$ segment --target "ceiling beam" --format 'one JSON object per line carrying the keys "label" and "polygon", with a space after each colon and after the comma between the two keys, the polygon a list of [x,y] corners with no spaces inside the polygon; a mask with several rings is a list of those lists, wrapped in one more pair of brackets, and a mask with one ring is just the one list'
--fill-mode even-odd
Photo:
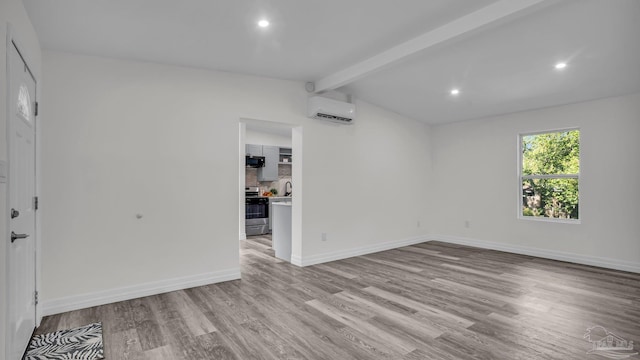
{"label": "ceiling beam", "polygon": [[516,14],[535,9],[544,2],[550,2],[550,0],[501,0],[457,19],[442,26],[396,46],[358,63],[320,79],[314,83],[315,87],[313,91],[317,93],[335,89],[348,84],[376,71],[384,68],[402,59],[465,34],[476,32],[500,21],[508,20]]}

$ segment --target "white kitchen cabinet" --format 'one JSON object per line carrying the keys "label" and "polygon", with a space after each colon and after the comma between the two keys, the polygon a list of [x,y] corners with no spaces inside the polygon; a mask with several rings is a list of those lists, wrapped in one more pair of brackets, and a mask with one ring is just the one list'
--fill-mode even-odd
{"label": "white kitchen cabinet", "polygon": [[274,181],[278,180],[278,165],[280,153],[280,147],[274,146],[262,145],[262,154],[265,158],[265,166],[258,169],[258,181]]}
{"label": "white kitchen cabinet", "polygon": [[274,196],[276,197],[269,197],[269,231],[273,230],[272,229],[273,219],[273,204],[276,203],[282,202],[291,203],[292,201],[292,197]]}
{"label": "white kitchen cabinet", "polygon": [[245,147],[246,151],[246,155],[251,156],[263,156],[263,145],[250,144],[246,144]]}
{"label": "white kitchen cabinet", "polygon": [[274,213],[272,241],[274,252],[275,250],[275,257],[291,263],[292,235],[292,224],[291,220],[292,214],[292,208],[291,203],[278,202],[273,204]]}

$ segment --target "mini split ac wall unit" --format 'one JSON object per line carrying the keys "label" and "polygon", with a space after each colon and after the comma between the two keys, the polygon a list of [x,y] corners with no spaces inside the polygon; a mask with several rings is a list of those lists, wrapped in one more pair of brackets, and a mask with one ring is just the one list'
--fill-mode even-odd
{"label": "mini split ac wall unit", "polygon": [[308,99],[308,116],[312,118],[330,121],[343,124],[352,124],[356,114],[356,109],[354,104],[317,96],[313,96]]}

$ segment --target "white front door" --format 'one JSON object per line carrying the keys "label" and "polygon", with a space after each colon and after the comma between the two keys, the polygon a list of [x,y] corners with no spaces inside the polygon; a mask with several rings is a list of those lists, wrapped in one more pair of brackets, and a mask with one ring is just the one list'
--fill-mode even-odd
{"label": "white front door", "polygon": [[34,204],[35,184],[35,81],[23,59],[13,43],[11,44],[9,84],[9,183],[10,226],[11,237],[8,254],[9,272],[8,304],[9,308],[8,319],[8,341],[9,360],[16,360],[20,359],[29,341],[36,324],[35,300],[34,295],[36,287],[35,280],[35,266],[36,262],[35,241],[35,208]]}

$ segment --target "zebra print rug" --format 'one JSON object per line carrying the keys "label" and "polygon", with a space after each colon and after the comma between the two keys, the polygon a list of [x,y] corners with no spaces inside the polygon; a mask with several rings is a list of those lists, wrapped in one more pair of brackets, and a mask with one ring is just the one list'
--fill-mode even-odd
{"label": "zebra print rug", "polygon": [[102,324],[99,322],[68,330],[57,331],[52,333],[36,335],[31,340],[26,353],[25,360],[93,360],[104,359],[104,353],[102,337]]}

